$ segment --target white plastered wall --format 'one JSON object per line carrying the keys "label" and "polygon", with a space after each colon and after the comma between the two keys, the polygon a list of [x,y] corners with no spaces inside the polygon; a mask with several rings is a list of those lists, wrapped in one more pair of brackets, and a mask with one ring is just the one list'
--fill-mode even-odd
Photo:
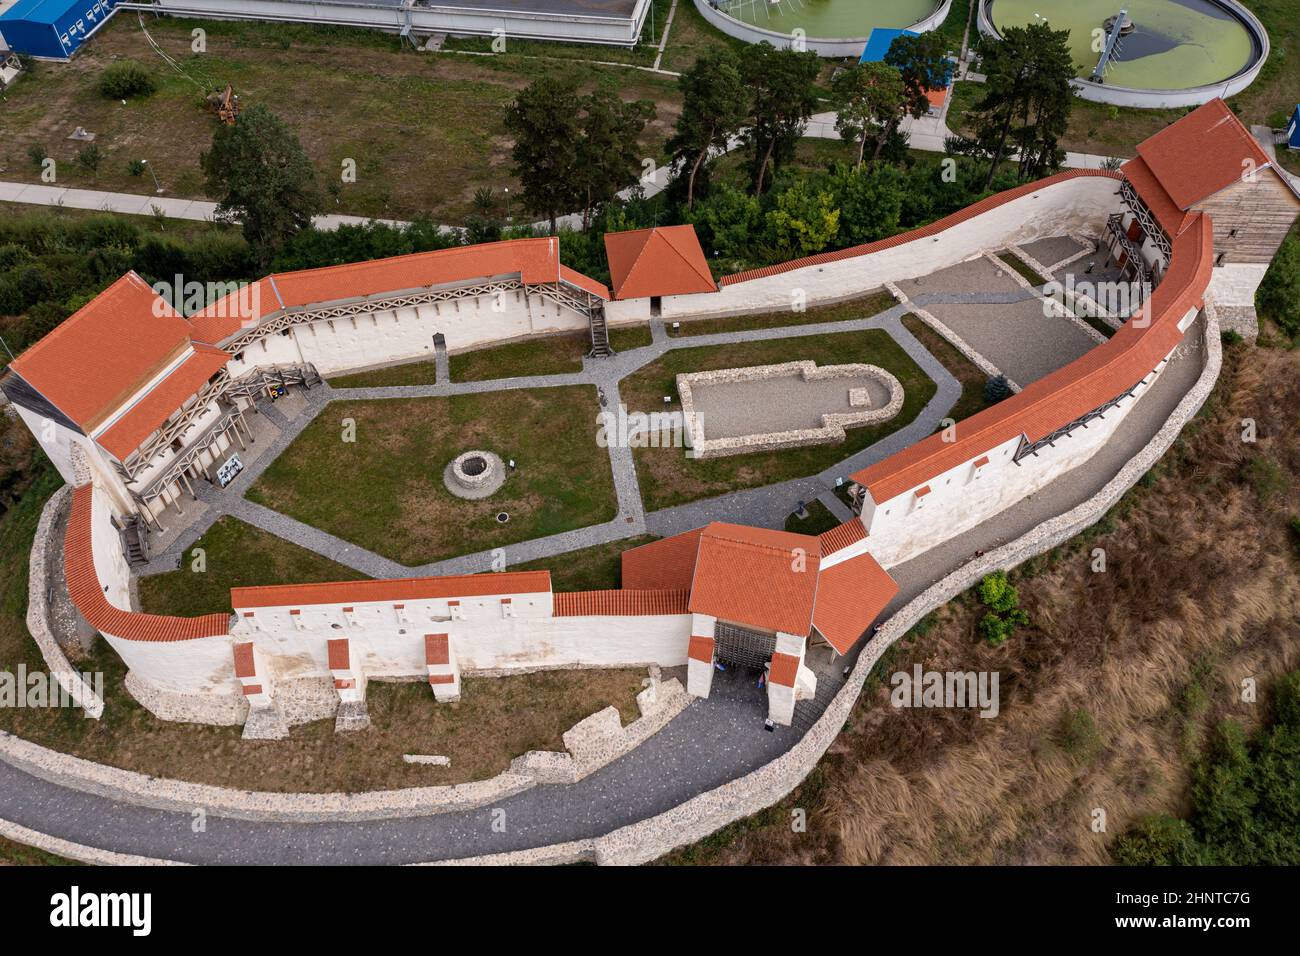
{"label": "white plastered wall", "polygon": [[588,327],[586,317],[537,294],[513,290],[327,320],[319,320],[289,327],[288,334],[273,333],[245,347],[230,365],[231,374],[236,377],[253,368],[312,363],[323,375],[434,356],[433,337],[440,333],[445,336],[448,350],[454,352],[535,334],[581,331]]}
{"label": "white plastered wall", "polygon": [[[874,505],[869,497],[862,514],[868,525],[867,549],[885,569],[902,563],[974,527],[1015,504],[1088,459],[1102,447],[1167,364],[1167,359],[1128,397],[1084,428],[1080,427],[1017,463],[1012,460],[1021,441],[1018,436],[888,500]],[[974,462],[987,455],[989,463],[977,469]],[[922,487],[929,487],[929,493],[919,497],[916,493]]]}
{"label": "white plastered wall", "polygon": [[934,236],[925,237],[862,256],[807,267],[723,287],[720,292],[665,298],[660,308],[665,321],[791,308],[796,292],[802,291],[807,307],[853,298],[891,282],[922,276],[980,255],[985,250],[1002,248],[1012,241],[1022,245],[1040,238],[1074,233],[1102,235],[1107,215],[1120,209],[1119,182],[1108,177],[1082,176],[1054,183],[955,225]]}

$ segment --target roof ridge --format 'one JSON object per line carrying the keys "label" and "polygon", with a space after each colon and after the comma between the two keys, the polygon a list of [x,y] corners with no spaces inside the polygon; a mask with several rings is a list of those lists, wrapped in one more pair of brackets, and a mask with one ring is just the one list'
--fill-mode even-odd
{"label": "roof ridge", "polygon": [[716,284],[711,272],[703,273],[693,264],[688,256],[677,246],[676,242],[672,237],[678,233],[669,234],[667,230],[673,227],[666,227],[661,231],[657,226],[655,231],[674,253],[694,274],[707,281]]}

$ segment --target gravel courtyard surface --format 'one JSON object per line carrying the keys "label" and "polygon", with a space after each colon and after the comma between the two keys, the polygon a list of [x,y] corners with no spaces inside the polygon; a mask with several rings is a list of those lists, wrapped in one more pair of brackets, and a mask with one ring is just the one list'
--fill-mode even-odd
{"label": "gravel courtyard surface", "polygon": [[1072,361],[1097,346],[1097,342],[1068,318],[1045,315],[1043,300],[1033,298],[1010,304],[933,304],[926,306],[927,310],[1008,377],[1023,387]]}
{"label": "gravel courtyard surface", "polygon": [[[824,414],[856,412],[885,407],[889,400],[889,389],[877,377],[862,375],[824,380],[807,380],[798,372],[776,378],[747,381],[692,384],[691,389],[696,410],[701,418],[706,439],[718,439],[822,427]],[[871,400],[868,406],[854,409],[849,400],[849,389],[865,387]]]}
{"label": "gravel courtyard surface", "polygon": [[1023,251],[1043,265],[1049,267],[1074,255],[1086,249],[1091,249],[1090,245],[1086,246],[1069,236],[1058,236],[1038,240],[1018,246]]}
{"label": "gravel courtyard surface", "polygon": [[1015,278],[982,256],[921,277],[896,283],[900,290],[910,298],[930,294],[1020,293],[1024,290]]}

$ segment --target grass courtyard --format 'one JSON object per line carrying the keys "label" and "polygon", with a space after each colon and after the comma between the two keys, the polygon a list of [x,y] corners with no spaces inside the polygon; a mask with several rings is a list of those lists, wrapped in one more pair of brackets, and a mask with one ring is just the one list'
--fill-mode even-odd
{"label": "grass courtyard", "polygon": [[877,441],[913,420],[935,392],[935,385],[886,331],[868,330],[698,348],[675,349],[623,380],[619,390],[630,412],[663,410],[663,396],[673,396],[673,410],[681,410],[676,388],[676,374],[812,359],[820,366],[868,362],[895,374],[905,389],[903,409],[895,418],[876,426],[849,429],[844,443],[699,460],[687,457],[684,448],[635,448],[637,473],[646,510],[652,511],[707,497],[813,475]]}
{"label": "grass courtyard", "polygon": [[[178,570],[139,578],[139,596],[142,610],[151,613],[185,616],[196,616],[209,613],[230,613],[230,588],[248,586],[293,584],[351,580],[365,577],[354,570],[229,516],[221,518],[188,549]],[[200,564],[196,564],[196,548],[202,552]]]}
{"label": "grass courtyard", "polygon": [[[608,452],[596,444],[598,403],[592,386],[572,386],[477,395],[331,403],[268,469],[248,493],[248,498],[403,564],[413,566],[605,522],[615,517],[616,505]],[[479,501],[462,500],[446,490],[442,478],[444,468],[458,453],[482,448],[519,463],[499,492]],[[348,420],[355,425],[355,441],[344,441]],[[498,523],[494,516],[503,510],[511,516],[507,524]]]}

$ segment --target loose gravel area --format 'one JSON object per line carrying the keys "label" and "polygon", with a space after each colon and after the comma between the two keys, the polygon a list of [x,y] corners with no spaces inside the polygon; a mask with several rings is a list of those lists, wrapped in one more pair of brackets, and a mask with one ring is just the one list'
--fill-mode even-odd
{"label": "loose gravel area", "polygon": [[1045,314],[1043,299],[1032,298],[1009,304],[930,304],[927,310],[1009,378],[1023,386],[1067,364],[1097,346],[1097,342],[1068,318]]}

